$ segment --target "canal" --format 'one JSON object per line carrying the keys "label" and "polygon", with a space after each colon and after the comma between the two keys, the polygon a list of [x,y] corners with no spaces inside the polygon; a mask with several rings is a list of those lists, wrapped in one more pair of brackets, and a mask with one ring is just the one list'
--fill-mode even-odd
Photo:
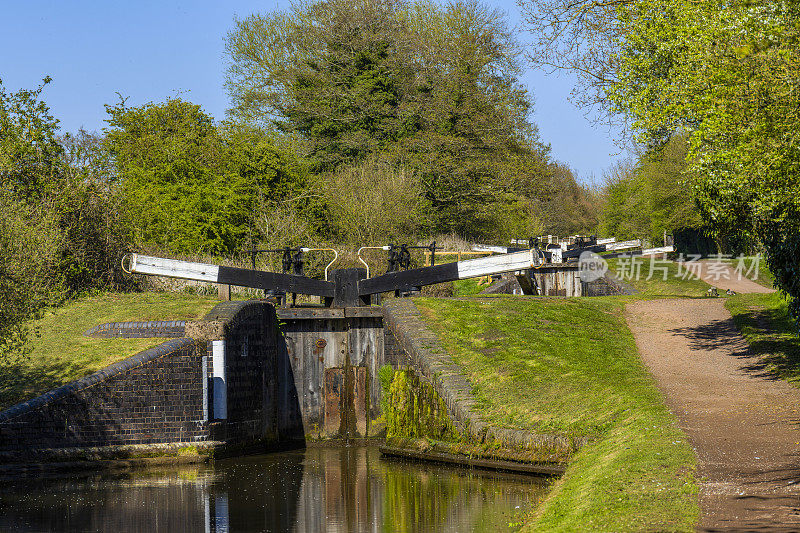
{"label": "canal", "polygon": [[116,533],[134,531],[175,532],[179,531],[218,532],[238,531],[305,532],[432,532],[439,531],[492,532],[513,531],[546,492],[548,481],[537,477],[464,469],[381,457],[376,447],[352,447],[330,448],[313,447],[303,450],[222,460],[212,465],[166,467],[123,474],[96,473],[49,479],[23,479],[0,482],[0,531],[18,532],[39,531],[108,531]]}

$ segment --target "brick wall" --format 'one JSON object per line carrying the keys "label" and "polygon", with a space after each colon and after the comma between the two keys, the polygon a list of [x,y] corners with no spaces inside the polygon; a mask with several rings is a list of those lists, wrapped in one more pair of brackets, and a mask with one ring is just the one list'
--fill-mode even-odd
{"label": "brick wall", "polygon": [[[174,339],[43,395],[0,412],[0,453],[39,449],[96,447],[139,444],[186,443],[221,440],[231,444],[303,438],[302,418],[285,342],[279,331],[274,308],[266,302],[244,302],[225,302],[216,306],[203,320],[185,325],[189,337]],[[227,417],[215,417],[213,410],[213,341],[224,341]],[[163,334],[172,333],[171,328],[184,328],[184,324],[167,322],[157,324],[141,322],[95,328],[106,336],[138,335],[155,327]]]}
{"label": "brick wall", "polygon": [[363,407],[362,418],[377,417],[380,397],[378,370],[384,362],[382,321],[379,309],[323,310],[343,315],[337,320],[314,317],[304,320],[295,317],[284,324],[286,337],[281,333],[274,307],[265,301],[220,302],[203,319],[195,322],[121,323],[97,327],[93,333],[106,336],[142,336],[148,333],[170,334],[183,333],[186,337],[174,339],[46,394],[0,413],[0,453],[34,449],[100,447],[104,446],[209,441],[243,444],[303,439],[310,430],[319,433],[323,420],[323,379],[327,370],[348,364],[370,374],[356,396],[355,405]]}
{"label": "brick wall", "polygon": [[0,450],[7,451],[29,448],[59,448],[198,441],[207,439],[207,425],[204,419],[204,387],[201,355],[205,355],[205,347],[185,338],[169,341],[46,394],[0,413]]}
{"label": "brick wall", "polygon": [[[187,335],[207,342],[208,364],[208,375],[212,376],[212,341],[223,341],[225,348],[225,382],[227,405],[227,416],[221,424],[218,436],[226,441],[283,440],[303,437],[302,417],[285,341],[280,333],[274,307],[263,301],[252,300],[220,303],[201,320],[187,325]],[[213,395],[213,384],[208,396]],[[217,419],[212,410],[211,417]]]}

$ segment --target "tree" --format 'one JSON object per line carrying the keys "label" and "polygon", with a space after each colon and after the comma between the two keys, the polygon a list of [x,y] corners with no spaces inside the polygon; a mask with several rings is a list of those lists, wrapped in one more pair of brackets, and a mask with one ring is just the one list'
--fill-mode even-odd
{"label": "tree", "polygon": [[[228,34],[227,51],[231,59],[226,85],[234,106],[230,112],[234,119],[257,125],[268,119],[282,131],[297,133],[305,139],[316,171],[332,171],[341,165],[354,166],[371,156],[393,164],[396,172],[417,175],[434,218],[434,230],[453,231],[472,236],[491,236],[496,219],[487,215],[522,199],[506,177],[511,172],[533,176],[545,166],[546,150],[539,141],[536,129],[529,121],[530,97],[518,81],[520,50],[506,24],[504,15],[474,2],[455,2],[442,7],[430,2],[412,3],[329,0],[295,5],[291,11],[237,20],[235,29]],[[526,164],[526,173],[517,171]]]}
{"label": "tree", "polygon": [[[585,9],[585,16],[572,18],[570,24],[587,39],[611,39],[608,68],[611,73],[600,86],[610,110],[629,116],[641,142],[652,148],[664,143],[676,133],[688,133],[690,144],[688,158],[693,175],[692,191],[704,220],[721,240],[730,235],[743,235],[763,244],[778,286],[794,298],[789,311],[800,321],[800,158],[797,125],[800,97],[795,89],[800,67],[798,46],[800,31],[800,5],[794,2],[758,0],[689,3],[672,0],[630,0],[615,2],[586,1],[574,3],[557,0],[561,16],[568,10]],[[609,24],[594,26],[584,21],[603,16]],[[558,18],[539,11],[540,25]],[[569,61],[581,57],[580,50],[572,50]]]}
{"label": "tree", "polygon": [[211,117],[202,112],[199,106],[174,97],[163,104],[149,103],[139,107],[127,108],[123,102],[115,106],[107,106],[109,127],[106,131],[107,144],[123,181],[124,203],[131,221],[143,241],[176,252],[222,254],[229,253],[246,237],[252,204],[252,183],[226,168],[225,145]]}
{"label": "tree", "polygon": [[625,35],[627,28],[621,14],[638,0],[518,0],[523,19],[533,37],[533,42],[526,55],[533,65],[553,70],[567,70],[577,75],[579,85],[571,95],[578,106],[603,111],[608,109],[607,90],[619,81],[617,56],[619,41]]}
{"label": "tree", "polygon": [[149,103],[139,107],[128,107],[123,103],[106,107],[109,114],[106,142],[121,178],[125,209],[142,241],[177,253],[230,255],[253,237],[253,221],[259,207],[272,202],[281,202],[303,195],[305,175],[304,166],[288,152],[281,149],[257,130],[234,127],[220,127],[197,105],[173,97],[162,104]]}
{"label": "tree", "polygon": [[318,170],[329,170],[344,162],[355,162],[414,128],[414,119],[403,110],[413,90],[414,65],[408,62],[409,51],[405,49],[405,30],[396,5],[390,2],[332,0],[327,2],[296,4],[292,13],[276,12],[266,16],[255,15],[236,21],[236,28],[228,34],[226,49],[232,60],[225,84],[234,104],[231,115],[244,122],[269,126],[270,120],[283,130],[300,132],[308,141]]}
{"label": "tree", "polygon": [[623,163],[611,169],[607,176],[604,206],[601,224],[601,233],[621,238],[646,238],[658,243],[664,234],[683,229],[702,229],[703,223],[687,183],[693,181],[687,170],[688,139],[686,135],[678,135],[673,137],[663,146],[652,149],[642,154],[636,162]]}
{"label": "tree", "polygon": [[50,77],[46,77],[41,85],[33,90],[23,89],[15,93],[7,93],[0,79],[0,188],[17,198],[33,201],[42,198],[52,191],[61,176],[61,157],[63,150],[57,139],[58,120],[51,115],[49,109],[40,97],[45,87],[52,81]]}
{"label": "tree", "polygon": [[36,89],[7,93],[0,83],[0,209],[4,213],[0,223],[0,320],[0,362],[7,363],[12,353],[21,353],[29,330],[24,323],[45,306],[58,304],[85,291],[100,288],[118,288],[126,283],[118,267],[121,254],[127,244],[124,228],[120,226],[114,209],[115,197],[109,190],[100,191],[78,162],[68,159],[57,135],[58,123],[41,97],[43,89],[51,80],[45,77],[44,83]]}

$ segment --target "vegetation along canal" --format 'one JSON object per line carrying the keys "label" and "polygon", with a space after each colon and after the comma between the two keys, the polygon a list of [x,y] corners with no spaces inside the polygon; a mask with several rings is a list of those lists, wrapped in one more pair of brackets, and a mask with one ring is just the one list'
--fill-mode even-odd
{"label": "vegetation along canal", "polygon": [[315,448],[217,461],[214,465],[168,466],[122,474],[94,474],[66,478],[19,480],[0,486],[0,530],[7,531],[277,531],[391,531],[395,532],[452,531],[496,532],[519,529],[525,509],[530,509],[547,490],[544,478],[459,468],[383,458],[376,447]]}

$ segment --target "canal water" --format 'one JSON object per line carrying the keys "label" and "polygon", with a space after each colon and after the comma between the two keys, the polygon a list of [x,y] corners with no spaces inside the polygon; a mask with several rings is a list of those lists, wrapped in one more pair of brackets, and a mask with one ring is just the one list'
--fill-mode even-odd
{"label": "canal water", "polygon": [[381,457],[376,447],[347,447],[343,448],[319,448],[217,461],[213,466],[171,467],[137,471],[123,475],[97,474],[55,479],[30,479],[0,482],[0,531],[17,532],[39,531],[170,532],[231,532],[240,531],[299,532],[500,532],[517,530],[526,510],[533,508],[546,491],[546,481],[536,477],[457,468]]}

